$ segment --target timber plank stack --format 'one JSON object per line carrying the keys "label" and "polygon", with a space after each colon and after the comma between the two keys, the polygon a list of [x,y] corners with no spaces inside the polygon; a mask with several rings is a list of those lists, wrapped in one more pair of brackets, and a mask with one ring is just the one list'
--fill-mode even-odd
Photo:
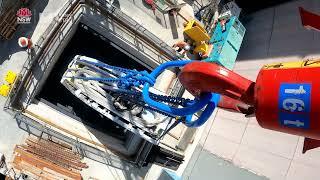
{"label": "timber plank stack", "polygon": [[17,11],[21,5],[21,3],[18,3],[14,5],[10,7],[9,7],[5,10],[4,10],[0,16],[0,35],[2,39],[4,39],[8,40],[12,38],[18,26],[16,12],[17,14]]}
{"label": "timber plank stack", "polygon": [[82,179],[80,172],[83,168],[89,167],[84,163],[81,162],[82,157],[78,154],[72,151],[72,148],[68,145],[48,140],[32,138],[30,137],[26,140],[26,144],[16,146],[14,152],[15,150],[15,155],[13,163],[14,168],[27,175],[37,179],[73,179],[78,180]]}

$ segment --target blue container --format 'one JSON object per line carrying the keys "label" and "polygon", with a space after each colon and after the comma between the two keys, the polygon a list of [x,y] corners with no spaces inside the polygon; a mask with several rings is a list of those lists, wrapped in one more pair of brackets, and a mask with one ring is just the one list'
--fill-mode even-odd
{"label": "blue container", "polygon": [[204,61],[209,62],[214,62],[219,64],[231,70],[234,68],[235,63],[245,32],[245,28],[237,18],[238,17],[234,16],[227,21],[225,27],[225,28],[224,32],[220,23],[217,25],[215,30],[209,42],[213,45],[213,49],[211,53],[208,58],[204,59]]}

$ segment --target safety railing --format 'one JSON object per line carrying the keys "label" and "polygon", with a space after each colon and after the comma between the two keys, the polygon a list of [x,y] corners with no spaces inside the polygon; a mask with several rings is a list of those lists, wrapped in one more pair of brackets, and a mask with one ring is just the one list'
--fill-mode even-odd
{"label": "safety railing", "polygon": [[[33,49],[28,54],[28,56],[19,74],[18,78],[7,99],[5,103],[4,108],[6,111],[13,113],[13,110],[18,111],[16,110],[20,111],[22,109],[13,109],[12,105],[14,102],[12,101],[17,101],[17,96],[21,94],[19,92],[25,87],[26,89],[25,85],[29,84],[30,80],[31,80],[27,75],[32,72],[32,68],[42,54],[42,53],[51,39],[49,38],[55,31],[58,27],[59,23],[61,23],[61,20],[64,15],[69,9],[71,7],[80,2],[78,1],[80,0],[68,0],[68,2],[64,4],[64,5],[57,15],[57,16],[54,17],[52,21],[34,45]],[[24,103],[29,104],[29,100]]]}

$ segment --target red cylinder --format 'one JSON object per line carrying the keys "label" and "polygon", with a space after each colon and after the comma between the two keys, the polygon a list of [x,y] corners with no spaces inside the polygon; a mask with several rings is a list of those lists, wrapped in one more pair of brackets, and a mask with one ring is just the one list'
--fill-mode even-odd
{"label": "red cylinder", "polygon": [[320,61],[300,61],[302,62],[283,63],[267,65],[262,68],[257,78],[255,89],[255,99],[256,117],[259,124],[264,128],[302,136],[320,140],[320,79],[319,81],[320,73]]}

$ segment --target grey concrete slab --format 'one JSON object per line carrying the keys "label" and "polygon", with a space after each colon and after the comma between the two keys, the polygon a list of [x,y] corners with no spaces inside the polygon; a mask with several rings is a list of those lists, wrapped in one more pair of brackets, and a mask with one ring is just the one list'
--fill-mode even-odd
{"label": "grey concrete slab", "polygon": [[246,16],[242,21],[246,26],[246,31],[250,33],[251,32],[259,32],[272,29],[274,13],[274,9],[273,8],[270,8],[263,10],[253,14]]}
{"label": "grey concrete slab", "polygon": [[247,30],[238,58],[239,61],[245,61],[261,59],[266,59],[272,57],[276,57],[295,56],[304,57],[310,54],[317,54],[319,45],[319,33],[307,30],[302,26],[298,9],[299,6],[303,7],[311,11],[315,11],[316,7],[320,7],[319,2],[314,0],[297,0],[274,7],[259,11],[248,16],[242,21]]}
{"label": "grey concrete slab", "polygon": [[183,180],[199,180],[197,179],[206,180],[263,180],[268,178],[260,176],[241,168],[235,166],[231,163],[220,158],[212,154],[205,150],[202,150],[200,145],[195,152],[195,156],[189,161],[191,161],[186,169],[185,173],[183,175]]}
{"label": "grey concrete slab", "polygon": [[[239,52],[237,60],[239,61],[251,59],[256,59],[258,57],[267,57],[269,48],[270,45],[267,43],[263,43],[263,42],[260,44],[251,44],[245,45],[242,47],[241,48],[240,52]],[[244,43],[246,42],[245,40]]]}
{"label": "grey concrete slab", "polygon": [[[16,145],[22,143],[28,134],[24,131],[20,129],[19,128],[15,119],[9,114],[3,111],[2,107],[0,113],[0,128],[1,126],[0,133],[0,153],[4,154],[8,162],[10,162],[13,156],[13,150],[15,146]],[[4,106],[5,98],[1,97],[0,98],[0,107]]]}

